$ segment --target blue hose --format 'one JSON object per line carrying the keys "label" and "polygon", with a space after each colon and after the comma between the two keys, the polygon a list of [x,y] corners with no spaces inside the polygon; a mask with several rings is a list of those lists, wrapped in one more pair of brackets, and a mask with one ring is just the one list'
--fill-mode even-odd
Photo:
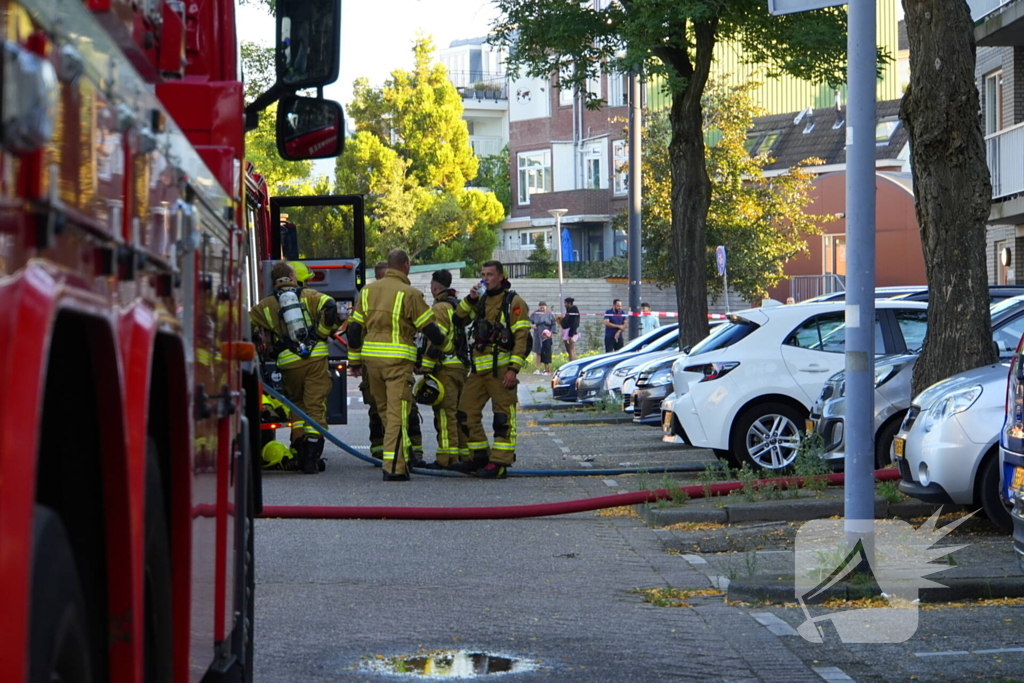
{"label": "blue hose", "polygon": [[[696,472],[704,471],[707,465],[694,463],[681,465],[647,468],[627,468],[572,470],[518,470],[510,468],[506,471],[508,476],[519,477],[590,476],[610,476],[645,473],[652,474]],[[308,425],[313,427],[329,441],[351,455],[377,467],[381,466],[382,462],[351,447],[307,415],[279,392],[266,384],[262,384],[263,391],[282,403],[293,413],[303,419]],[[458,477],[470,476],[459,472],[418,468],[412,468],[413,472],[419,475]]]}

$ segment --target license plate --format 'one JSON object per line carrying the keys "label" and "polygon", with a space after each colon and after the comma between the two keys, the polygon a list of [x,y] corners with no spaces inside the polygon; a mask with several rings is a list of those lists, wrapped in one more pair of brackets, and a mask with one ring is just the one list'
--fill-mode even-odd
{"label": "license plate", "polygon": [[666,412],[663,416],[663,433],[667,435],[672,435],[672,412]]}
{"label": "license plate", "polygon": [[900,437],[894,437],[894,452],[896,457],[904,457],[905,445],[905,439]]}
{"label": "license plate", "polygon": [[1024,468],[1018,468],[1015,468],[1011,488],[1015,490],[1019,490],[1024,487]]}
{"label": "license plate", "polygon": [[813,434],[815,431],[815,421],[808,419],[805,424],[805,430],[807,434]]}

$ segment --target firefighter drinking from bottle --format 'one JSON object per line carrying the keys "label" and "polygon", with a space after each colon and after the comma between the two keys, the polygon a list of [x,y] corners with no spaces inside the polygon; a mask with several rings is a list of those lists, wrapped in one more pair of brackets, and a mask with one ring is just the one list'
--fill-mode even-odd
{"label": "firefighter drinking from bottle", "polygon": [[[460,304],[454,316],[455,324],[464,324],[473,320],[471,339],[473,367],[467,380],[459,405],[458,421],[467,438],[472,460],[453,465],[451,469],[475,474],[482,478],[505,478],[507,468],[515,461],[516,432],[517,376],[531,350],[532,339],[528,308],[524,300],[512,290],[499,261],[488,261],[483,264],[480,283]],[[489,400],[492,404],[494,440],[490,447],[482,422],[484,407]]]}
{"label": "firefighter drinking from bottle", "polygon": [[[308,280],[308,268],[303,264],[280,261],[270,271],[275,293],[263,299],[251,309],[250,316],[261,357],[265,360],[274,360],[282,376],[283,394],[301,410],[326,429],[326,402],[332,383],[328,363],[328,338],[338,327],[340,321],[336,301],[331,297],[311,289],[302,288],[299,283]],[[291,424],[291,450],[296,454],[297,466],[303,473],[314,474],[325,469],[322,458],[324,438],[316,428],[300,419]],[[301,269],[305,275],[296,276],[297,269]]]}

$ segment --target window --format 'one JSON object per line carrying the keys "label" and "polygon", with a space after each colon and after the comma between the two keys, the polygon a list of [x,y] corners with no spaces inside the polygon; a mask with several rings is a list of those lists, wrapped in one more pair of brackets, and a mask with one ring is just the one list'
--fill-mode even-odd
{"label": "window", "polygon": [[628,84],[627,75],[610,68],[607,72],[608,82],[608,93],[607,102],[609,107],[627,106],[628,102]]}
{"label": "window", "polygon": [[564,68],[560,71],[559,80],[559,106],[568,106],[573,104],[574,98],[574,91],[567,83],[565,88],[561,85],[567,80],[568,74],[568,69]]}
{"label": "window", "polygon": [[984,110],[985,134],[990,135],[1003,129],[1003,74],[1001,70],[985,76],[985,81],[983,106]]}
{"label": "window", "polygon": [[746,137],[745,146],[748,153],[752,156],[759,154],[770,152],[776,142],[781,134],[781,130],[774,130],[751,133]]}
{"label": "window", "polygon": [[1024,316],[1019,316],[1003,324],[998,328],[993,330],[993,341],[997,346],[1000,358],[1008,358],[1014,354],[1019,341],[1024,334]]}
{"label": "window", "polygon": [[897,310],[895,314],[898,326],[902,334],[908,352],[920,352],[927,329],[927,310]]}
{"label": "window", "polygon": [[518,162],[518,204],[530,204],[530,195],[550,192],[552,183],[551,172],[551,159],[549,150],[536,151],[519,153],[517,158]]}
{"label": "window", "polygon": [[613,190],[614,194],[619,195],[626,194],[628,190],[628,170],[625,169],[628,162],[628,144],[626,140],[616,140],[612,142],[613,154]]}
{"label": "window", "polygon": [[880,121],[876,124],[876,145],[888,145],[894,132],[896,131],[900,123],[898,119],[894,118]]}
{"label": "window", "polygon": [[607,187],[607,181],[602,173],[605,166],[605,153],[606,143],[603,139],[596,142],[586,144],[583,149],[584,169],[584,189],[602,189],[602,187]]}
{"label": "window", "polygon": [[602,99],[602,84],[600,72],[599,72],[596,77],[589,77],[587,80],[587,92],[594,97],[598,99]]}
{"label": "window", "polygon": [[[842,310],[816,316],[807,320],[792,332],[783,344],[813,350],[822,351],[832,353],[845,353],[845,314]],[[878,356],[886,351],[880,322],[876,316],[875,327],[875,351]]]}
{"label": "window", "polygon": [[550,247],[550,233],[547,231],[525,231],[520,233],[520,247],[535,247],[542,236],[546,247]]}

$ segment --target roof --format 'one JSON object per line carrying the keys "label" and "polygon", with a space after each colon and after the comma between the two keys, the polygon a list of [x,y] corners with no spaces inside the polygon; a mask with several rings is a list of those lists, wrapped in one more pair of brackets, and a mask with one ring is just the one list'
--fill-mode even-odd
{"label": "roof", "polygon": [[[765,167],[766,171],[787,169],[808,158],[815,157],[822,159],[824,164],[845,164],[846,119],[847,113],[845,107],[838,111],[832,107],[828,107],[756,118],[747,137],[759,137],[760,147],[755,152],[763,152],[772,135],[778,134],[769,148],[774,161]],[[887,143],[876,145],[876,159],[896,159],[908,141],[909,133],[898,119],[900,100],[877,102],[876,115],[878,122],[892,122],[895,126]]]}

